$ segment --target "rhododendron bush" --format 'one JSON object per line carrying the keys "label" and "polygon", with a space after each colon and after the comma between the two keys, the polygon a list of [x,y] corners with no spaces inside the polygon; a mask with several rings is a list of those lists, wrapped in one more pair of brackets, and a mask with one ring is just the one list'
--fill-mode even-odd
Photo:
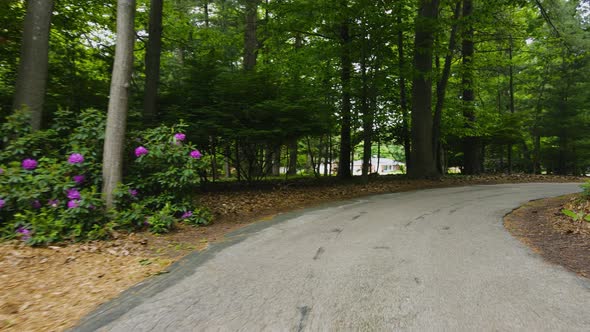
{"label": "rhododendron bush", "polygon": [[104,113],[94,110],[86,110],[76,117],[69,111],[60,111],[57,115],[57,120],[52,128],[34,132],[29,129],[27,112],[18,112],[8,117],[0,129],[2,148],[0,152],[0,231],[3,238],[19,239],[31,244],[41,244],[67,240],[80,240],[106,237],[114,230],[126,230],[149,229],[155,232],[166,232],[172,229],[177,220],[193,224],[207,224],[211,218],[207,210],[194,206],[192,193],[199,184],[199,170],[204,167],[201,152],[187,140],[186,125],[162,126],[129,134],[125,181],[116,192],[116,208],[106,212],[100,195],[101,177],[101,161],[105,118]]}

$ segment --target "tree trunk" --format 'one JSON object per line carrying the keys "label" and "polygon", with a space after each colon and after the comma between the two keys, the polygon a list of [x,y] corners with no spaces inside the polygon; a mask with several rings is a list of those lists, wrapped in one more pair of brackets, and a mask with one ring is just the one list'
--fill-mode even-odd
{"label": "tree trunk", "polygon": [[224,170],[225,178],[230,178],[231,176],[231,169],[230,165],[231,153],[231,148],[229,144],[228,143],[225,147],[224,156]]}
{"label": "tree trunk", "polygon": [[400,11],[398,14],[397,22],[399,27],[398,30],[398,56],[400,86],[400,106],[402,114],[402,138],[404,149],[406,166],[411,165],[411,137],[409,124],[410,116],[408,111],[407,100],[406,75],[403,30],[401,27],[402,23],[402,10],[403,6],[400,5]]}
{"label": "tree trunk", "polygon": [[[512,62],[513,58],[513,40],[510,34],[509,55],[510,64],[509,67],[509,88],[510,106],[509,104],[511,114],[515,113],[514,89],[514,83],[513,66]],[[512,144],[508,144],[508,173],[511,174],[513,170],[512,148]]]}
{"label": "tree trunk", "polygon": [[361,105],[363,129],[363,152],[362,175],[363,182],[367,183],[370,172],[372,148],[373,130],[373,123],[374,121],[373,110],[369,105],[369,84],[367,74],[367,41],[365,28],[363,31],[363,37],[361,49],[361,81],[362,86],[361,97]]}
{"label": "tree trunk", "polygon": [[160,61],[162,41],[162,26],[163,0],[151,0],[150,8],[149,29],[149,37],[146,50],[145,61],[146,66],[145,70],[146,76],[145,80],[144,103],[144,119],[147,124],[154,124],[157,115],[158,85],[160,73]]}
{"label": "tree trunk", "polygon": [[280,175],[281,155],[281,145],[275,145],[273,151],[272,176],[278,176]]}
{"label": "tree trunk", "polygon": [[215,182],[218,176],[217,171],[217,155],[216,157],[217,151],[217,143],[215,139],[211,136],[210,135],[209,139],[211,146],[211,168],[212,172],[211,173],[212,181]]}
{"label": "tree trunk", "polygon": [[435,178],[439,176],[436,166],[433,150],[432,137],[432,126],[433,122],[432,111],[432,77],[433,41],[437,27],[434,23],[438,18],[439,0],[421,0],[415,27],[415,33],[414,76],[412,94],[412,147],[411,162],[408,172],[409,176],[415,178]]}
{"label": "tree trunk", "polygon": [[[474,31],[471,23],[468,22],[464,28],[464,32],[462,48],[463,62],[463,78],[462,82],[463,88],[463,115],[465,119],[465,126],[468,133],[463,140],[464,160],[464,170],[465,174],[478,174],[482,171],[480,166],[482,157],[481,152],[481,139],[471,132],[469,132],[475,129],[475,115],[474,104],[475,96],[473,86],[473,79],[474,75],[473,66],[474,44],[473,39]],[[463,0],[463,16],[466,21],[470,20],[473,12],[473,0]]]}
{"label": "tree trunk", "polygon": [[433,123],[433,150],[436,154],[436,163],[439,174],[444,174],[443,170],[444,166],[443,157],[444,150],[441,141],[441,125],[442,115],[448,82],[449,80],[454,51],[456,46],[456,37],[458,26],[457,22],[461,14],[461,2],[457,1],[454,11],[454,15],[453,16],[454,22],[451,29],[448,52],[446,53],[442,74],[440,80],[437,84],[436,91],[437,98],[436,101]]}
{"label": "tree trunk", "polygon": [[209,0],[204,0],[203,7],[204,14],[205,26],[207,28],[209,28],[210,23],[209,14]]}
{"label": "tree trunk", "polygon": [[246,16],[246,24],[244,38],[244,68],[247,72],[255,69],[257,61],[258,42],[257,37],[257,14],[258,4],[259,0],[246,0],[246,10],[245,8]]}
{"label": "tree trunk", "polygon": [[[342,92],[341,115],[341,128],[340,137],[341,135],[338,173],[338,177],[344,179],[352,177],[351,168],[351,107],[351,97],[350,86],[352,65],[351,54],[351,44],[350,29],[348,17],[344,17],[341,23],[340,28],[341,56],[341,76]],[[348,9],[348,5],[346,0],[342,1],[342,9],[345,14]]]}
{"label": "tree trunk", "polygon": [[293,139],[289,144],[289,162],[288,166],[287,175],[295,175],[297,174],[297,170],[298,148],[298,144],[297,139]]}
{"label": "tree trunk", "polygon": [[41,128],[43,110],[47,81],[48,63],[49,41],[51,18],[53,10],[53,0],[29,0],[27,3],[27,9],[25,18],[21,48],[20,60],[13,104],[14,111],[25,107],[31,114],[31,124],[33,132]]}
{"label": "tree trunk", "polygon": [[103,159],[103,184],[102,193],[104,197],[107,209],[113,208],[113,192],[122,180],[123,172],[123,158],[129,97],[129,90],[133,65],[134,35],[135,0],[117,0],[117,38],[114,63],[111,84],[105,137]]}

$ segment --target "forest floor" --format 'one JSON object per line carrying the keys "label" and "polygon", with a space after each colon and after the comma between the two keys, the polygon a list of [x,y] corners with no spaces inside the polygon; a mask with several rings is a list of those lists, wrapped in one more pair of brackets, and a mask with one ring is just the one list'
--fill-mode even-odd
{"label": "forest floor", "polygon": [[[450,176],[437,181],[419,180],[408,180],[403,177],[382,177],[372,178],[369,183],[306,180],[290,182],[279,182],[251,187],[214,187],[209,192],[201,194],[199,200],[213,212],[214,220],[210,226],[195,228],[180,224],[174,232],[160,236],[147,233],[118,234],[112,240],[58,245],[41,248],[32,248],[15,241],[0,244],[0,331],[61,331],[73,326],[82,317],[130,287],[153,275],[165,273],[168,266],[189,253],[206,249],[210,243],[222,241],[226,234],[252,223],[266,221],[280,213],[319,205],[325,203],[376,194],[465,185],[537,182],[581,182],[588,178],[521,175],[468,176]],[[535,234],[533,230],[516,233],[520,229],[507,220],[507,226],[521,238]],[[585,245],[575,244],[588,258],[588,241]],[[576,272],[587,276],[590,271],[587,266]],[[547,213],[547,220],[553,220],[558,217]],[[561,246],[567,246],[567,242],[561,242]]]}
{"label": "forest floor", "polygon": [[584,210],[589,214],[590,206],[590,201],[581,199],[579,194],[532,201],[517,209],[505,217],[504,222],[505,226],[512,235],[531,248],[549,262],[560,265],[573,272],[583,277],[590,278],[590,228],[590,223],[583,220],[576,221],[564,215],[560,211],[565,208],[578,211]]}

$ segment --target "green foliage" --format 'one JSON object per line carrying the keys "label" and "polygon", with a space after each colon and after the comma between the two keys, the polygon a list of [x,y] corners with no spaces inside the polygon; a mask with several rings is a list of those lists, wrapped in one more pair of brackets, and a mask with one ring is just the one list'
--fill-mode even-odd
{"label": "green foliage", "polygon": [[581,185],[582,191],[582,196],[587,199],[590,199],[590,181],[587,181],[587,182]]}
{"label": "green foliage", "polygon": [[578,221],[583,220],[587,222],[590,222],[590,214],[586,214],[583,212],[577,212],[567,209],[562,209],[561,212],[566,216],[574,220],[574,221]]}
{"label": "green foliage", "polygon": [[166,203],[162,209],[151,216],[147,220],[151,231],[157,234],[166,233],[173,229],[176,221],[174,214],[174,209],[170,203]]}
{"label": "green foliage", "polygon": [[[142,144],[150,150],[147,154],[134,159],[128,173],[129,184],[120,186],[116,193],[117,209],[105,213],[99,188],[101,184],[101,163],[105,115],[97,110],[85,110],[77,116],[66,110],[60,110],[52,129],[30,132],[27,112],[17,112],[2,125],[2,137],[5,143],[4,148],[0,152],[0,233],[7,238],[19,238],[32,245],[38,245],[67,240],[73,241],[107,237],[114,230],[119,229],[131,231],[148,227],[153,232],[160,233],[172,230],[175,221],[184,213],[191,210],[195,212],[185,222],[196,225],[205,224],[211,220],[211,216],[206,210],[194,207],[191,201],[191,192],[199,183],[199,171],[204,165],[193,144],[175,139],[175,134],[182,132],[187,125],[163,126],[136,133]],[[83,161],[70,160],[74,153],[83,157]],[[24,159],[34,159],[33,165],[27,165]]]}
{"label": "green foliage", "polygon": [[185,223],[192,225],[205,225],[209,224],[212,219],[212,216],[210,212],[206,209],[202,208],[198,208],[191,211],[190,212],[190,216],[189,213],[185,212],[182,219]]}

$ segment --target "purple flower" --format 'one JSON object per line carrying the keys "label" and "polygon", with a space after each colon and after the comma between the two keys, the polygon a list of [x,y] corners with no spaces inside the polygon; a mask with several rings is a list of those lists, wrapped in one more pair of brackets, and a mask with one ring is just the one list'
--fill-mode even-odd
{"label": "purple flower", "polygon": [[135,149],[135,153],[136,157],[140,157],[144,155],[148,154],[149,151],[144,147],[142,146],[140,146]]}
{"label": "purple flower", "polygon": [[72,200],[76,199],[80,199],[82,197],[77,189],[68,189],[67,192],[67,197]]}
{"label": "purple flower", "polygon": [[54,199],[50,199],[49,201],[48,199],[48,205],[54,208],[58,207],[60,203],[59,200],[55,199],[54,201]]}
{"label": "purple flower", "polygon": [[138,194],[138,190],[134,189],[129,189],[128,193],[129,191],[129,193],[132,197],[136,197]]}
{"label": "purple flower", "polygon": [[3,174],[4,173],[4,169],[0,168],[0,174]]}
{"label": "purple flower", "polygon": [[6,203],[7,202],[3,199],[0,199],[0,209],[4,207]]}
{"label": "purple flower", "polygon": [[174,135],[174,139],[179,142],[184,141],[186,139],[186,135],[183,133],[177,133]]}
{"label": "purple flower", "polygon": [[83,183],[85,180],[85,176],[83,175],[77,175],[72,177],[73,181],[79,184]]}
{"label": "purple flower", "polygon": [[39,200],[36,200],[31,203],[32,208],[36,209],[40,209],[41,208],[41,204]]}
{"label": "purple flower", "polygon": [[36,160],[32,159],[26,159],[22,161],[22,168],[26,170],[33,170],[37,167],[38,163]]}
{"label": "purple flower", "polygon": [[26,241],[30,239],[31,237],[31,231],[25,228],[21,227],[19,227],[16,232],[21,235],[21,240]]}
{"label": "purple flower", "polygon": [[198,150],[193,150],[192,152],[191,150],[190,156],[195,159],[200,159],[202,156],[201,152]]}
{"label": "purple flower", "polygon": [[73,200],[68,201],[67,205],[68,209],[73,209],[79,207],[79,201],[77,200],[71,199]]}
{"label": "purple flower", "polygon": [[80,154],[78,153],[74,153],[70,155],[68,159],[68,163],[73,164],[78,164],[83,162],[84,161],[84,157]]}
{"label": "purple flower", "polygon": [[186,219],[192,217],[193,213],[192,211],[186,211],[181,217],[181,219]]}

